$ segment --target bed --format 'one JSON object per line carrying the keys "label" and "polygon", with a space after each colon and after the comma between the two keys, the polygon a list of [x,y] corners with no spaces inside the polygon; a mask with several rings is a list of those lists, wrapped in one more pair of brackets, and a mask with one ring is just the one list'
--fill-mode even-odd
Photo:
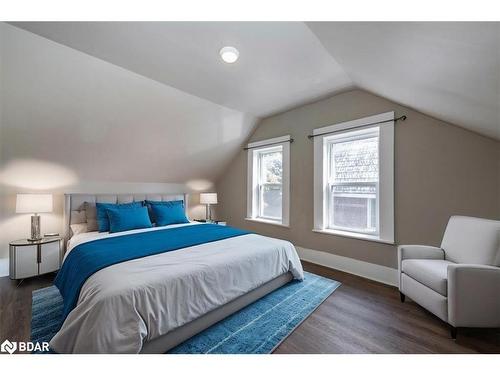
{"label": "bed", "polygon": [[[50,342],[51,347],[58,353],[164,353],[189,338],[290,281],[303,278],[303,270],[295,248],[290,242],[250,233],[244,233],[236,236],[211,241],[121,262],[102,268],[84,280],[74,307],[68,314],[60,330]],[[207,225],[194,222],[115,233],[87,232],[72,236],[70,225],[80,219],[79,211],[85,202],[125,203],[146,200],[183,200],[187,211],[187,195],[155,194],[151,195],[131,194],[107,195],[69,194],[65,196],[64,214],[66,249],[62,270],[75,248],[78,252],[88,244],[103,244],[104,253],[109,241],[117,241],[125,247],[134,238],[147,239],[151,237],[171,238],[196,234],[210,229]]]}

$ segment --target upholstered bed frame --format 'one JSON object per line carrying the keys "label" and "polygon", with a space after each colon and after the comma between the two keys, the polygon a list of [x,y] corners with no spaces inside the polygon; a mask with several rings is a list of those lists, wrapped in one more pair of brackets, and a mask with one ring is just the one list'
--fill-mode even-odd
{"label": "upholstered bed frame", "polygon": [[[243,295],[228,303],[213,310],[197,319],[182,326],[164,335],[143,343],[141,353],[165,353],[179,344],[232,314],[291,281],[293,276],[288,272]],[[145,200],[167,201],[178,200],[183,200],[187,216],[188,205],[187,202],[188,194],[65,194],[64,215],[63,214],[64,228],[64,245],[72,237],[70,225],[83,222],[79,213],[85,208],[85,201],[89,204],[102,203],[126,203]]]}

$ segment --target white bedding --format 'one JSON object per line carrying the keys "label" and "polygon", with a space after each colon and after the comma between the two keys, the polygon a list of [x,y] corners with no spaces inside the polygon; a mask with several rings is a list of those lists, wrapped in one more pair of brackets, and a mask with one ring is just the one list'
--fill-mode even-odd
{"label": "white bedding", "polygon": [[[165,334],[183,325],[287,272],[291,272],[294,278],[303,279],[303,270],[295,248],[290,242],[254,234],[249,234],[119,263],[101,270],[90,276],[82,287],[77,305],[66,319],[61,329],[49,343],[55,351],[61,353],[139,353],[143,343]],[[162,227],[138,230],[112,234],[92,232],[81,234],[72,238],[68,246],[69,251],[79,244],[97,239],[139,232],[166,229]]]}

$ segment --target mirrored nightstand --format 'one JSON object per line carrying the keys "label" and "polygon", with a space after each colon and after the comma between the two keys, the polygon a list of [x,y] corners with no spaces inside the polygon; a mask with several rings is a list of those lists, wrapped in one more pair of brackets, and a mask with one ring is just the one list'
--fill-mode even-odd
{"label": "mirrored nightstand", "polygon": [[[219,225],[226,225],[227,223],[225,221],[213,220],[211,223]],[[204,223],[208,222],[204,219],[195,219],[194,221]]]}
{"label": "mirrored nightstand", "polygon": [[45,237],[40,240],[33,242],[26,239],[18,240],[9,243],[9,274],[11,279],[22,279],[57,271],[60,267],[63,255],[62,248],[62,239],[59,237]]}

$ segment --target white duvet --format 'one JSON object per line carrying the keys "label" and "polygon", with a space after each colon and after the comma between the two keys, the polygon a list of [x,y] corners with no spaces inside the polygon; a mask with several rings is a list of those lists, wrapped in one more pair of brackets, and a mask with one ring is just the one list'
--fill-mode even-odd
{"label": "white duvet", "polygon": [[[249,234],[169,252],[141,258],[113,265],[97,272],[87,279],[81,290],[77,305],[67,317],[61,329],[50,342],[51,347],[58,353],[137,353],[141,350],[143,343],[165,334],[179,327],[289,271],[297,279],[303,279],[303,270],[295,248],[290,242],[254,234]],[[73,237],[68,245],[68,252],[79,244],[97,239],[145,231],[166,229],[162,227],[138,230],[112,234],[92,232]]]}

